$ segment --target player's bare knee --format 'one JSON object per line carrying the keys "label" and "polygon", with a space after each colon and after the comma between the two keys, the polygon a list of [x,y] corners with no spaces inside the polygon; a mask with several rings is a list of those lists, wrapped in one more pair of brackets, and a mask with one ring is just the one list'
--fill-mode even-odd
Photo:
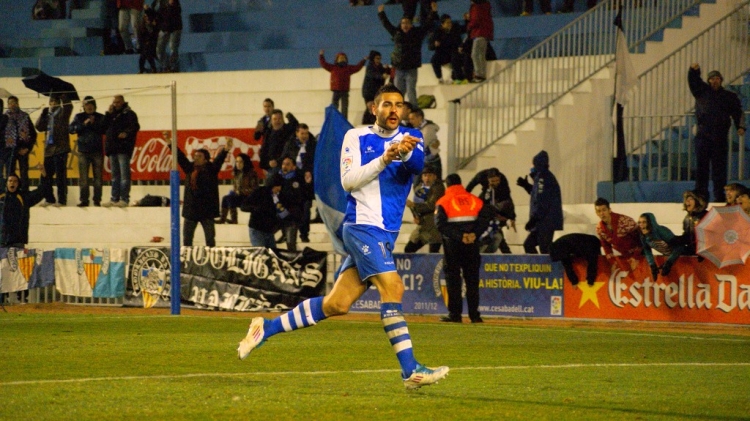
{"label": "player's bare knee", "polygon": [[327,299],[324,299],[323,306],[323,311],[325,315],[329,317],[334,316],[344,315],[348,313],[350,308],[350,304],[348,302],[344,302],[343,300],[327,297]]}

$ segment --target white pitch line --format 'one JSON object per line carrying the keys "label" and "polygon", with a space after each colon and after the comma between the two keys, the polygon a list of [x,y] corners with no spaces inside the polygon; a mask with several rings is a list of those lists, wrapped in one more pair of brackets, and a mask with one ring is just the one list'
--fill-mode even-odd
{"label": "white pitch line", "polygon": [[[291,371],[269,372],[223,373],[197,373],[173,375],[127,376],[96,377],[90,378],[65,379],[32,380],[0,382],[0,386],[7,386],[78,383],[105,381],[153,380],[215,377],[277,376],[296,375],[329,375],[352,374],[392,373],[401,372],[396,369],[374,369],[370,370],[330,371]],[[750,366],[750,362],[746,363],[739,362],[735,363],[701,362],[684,362],[680,363],[601,363],[579,364],[541,365],[502,366],[466,367],[453,367],[450,371],[475,371],[553,369],[588,368],[608,368],[671,367],[743,367]]]}

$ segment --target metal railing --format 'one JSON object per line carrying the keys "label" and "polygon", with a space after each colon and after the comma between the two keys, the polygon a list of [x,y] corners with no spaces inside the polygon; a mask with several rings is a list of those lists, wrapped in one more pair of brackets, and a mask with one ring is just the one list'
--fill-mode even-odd
{"label": "metal railing", "polygon": [[[639,76],[638,90],[625,108],[623,119],[628,157],[629,181],[673,181],[690,180],[694,177],[695,163],[693,144],[696,122],[692,111],[696,102],[690,92],[687,81],[688,70],[694,62],[700,65],[704,81],[710,70],[718,69],[723,74],[725,87],[743,78],[750,70],[750,0],[741,2],[723,18],[687,42],[681,47]],[[735,130],[729,130],[729,179],[748,179],[745,151],[750,145],[745,139],[739,140]],[[750,89],[744,87],[740,95],[750,100]]]}
{"label": "metal railing", "polygon": [[[616,31],[613,21],[618,11],[612,7],[614,2],[606,1],[599,4],[502,69],[462,97],[449,103],[449,169],[454,170],[462,168],[477,155],[561,98],[586,80],[612,63],[614,59]],[[646,41],[686,13],[700,4],[702,0],[661,0],[653,2],[638,0],[623,0],[622,13],[623,24],[630,49],[638,51],[643,49]]]}

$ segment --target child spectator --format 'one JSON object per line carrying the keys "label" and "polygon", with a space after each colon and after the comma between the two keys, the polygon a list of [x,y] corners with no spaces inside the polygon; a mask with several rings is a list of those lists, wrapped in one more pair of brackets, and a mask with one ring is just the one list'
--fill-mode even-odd
{"label": "child spectator", "polygon": [[330,88],[333,93],[332,100],[332,104],[337,107],[348,121],[348,104],[351,75],[361,70],[365,63],[367,58],[362,59],[357,65],[349,65],[347,55],[341,51],[337,54],[333,64],[325,62],[324,50],[320,49],[319,56],[320,65],[330,73]]}

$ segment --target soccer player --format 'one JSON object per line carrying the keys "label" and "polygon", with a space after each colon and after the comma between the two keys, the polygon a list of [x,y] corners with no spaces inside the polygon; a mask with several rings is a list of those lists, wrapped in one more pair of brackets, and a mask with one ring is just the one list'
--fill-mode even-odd
{"label": "soccer player", "polygon": [[366,290],[370,282],[377,287],[381,300],[381,319],[387,336],[401,366],[404,385],[409,390],[436,383],[448,374],[449,368],[444,366],[432,369],[419,364],[414,357],[410,335],[402,311],[403,282],[396,270],[392,252],[400,227],[413,176],[420,173],[424,164],[424,146],[419,131],[398,126],[403,116],[403,95],[394,85],[386,85],[379,90],[372,107],[377,122],[374,126],[352,129],[346,133],[340,157],[341,181],[344,189],[348,192],[346,213],[344,218],[343,241],[348,254],[342,264],[339,277],[328,295],[305,300],[291,311],[272,320],[257,317],[252,320],[246,337],[239,343],[238,356],[242,360],[273,335],[311,326],[329,317],[346,314],[352,305]]}

